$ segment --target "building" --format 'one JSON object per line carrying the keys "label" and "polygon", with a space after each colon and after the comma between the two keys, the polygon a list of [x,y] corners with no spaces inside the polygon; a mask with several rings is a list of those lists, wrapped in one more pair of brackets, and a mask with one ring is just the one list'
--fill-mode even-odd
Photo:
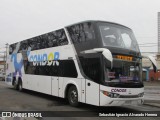
{"label": "building", "polygon": [[157,58],[156,58],[158,69],[156,73],[153,71],[153,67],[150,68],[149,77],[151,81],[158,80],[160,80],[160,54],[157,54]]}
{"label": "building", "polygon": [[5,65],[5,61],[0,61],[0,73],[3,72],[4,72]]}
{"label": "building", "polygon": [[156,74],[153,69],[152,62],[151,64],[150,60],[146,59],[142,59],[143,74],[143,78],[141,78],[145,81],[151,81],[160,80],[160,55],[156,53],[155,53],[151,55],[156,57],[155,58],[157,62],[157,68],[158,66]]}
{"label": "building", "polygon": [[5,67],[6,63],[5,59],[6,60],[5,54],[7,54],[3,51],[2,53],[0,50],[0,73],[5,72]]}

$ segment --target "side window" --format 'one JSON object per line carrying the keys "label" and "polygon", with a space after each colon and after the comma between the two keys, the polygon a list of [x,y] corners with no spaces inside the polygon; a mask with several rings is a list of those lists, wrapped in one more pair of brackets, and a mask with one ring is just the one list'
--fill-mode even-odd
{"label": "side window", "polygon": [[37,65],[39,66],[33,66],[33,62],[28,62],[27,60],[25,61],[24,62],[24,66],[25,74],[41,75],[50,76],[58,76],[58,71],[59,67],[57,66],[46,66],[48,65],[43,66]]}
{"label": "side window", "polygon": [[39,65],[37,66],[33,66],[33,62],[28,62],[26,59],[24,62],[24,69],[26,74],[41,75],[49,76],[53,76],[68,77],[77,78],[78,74],[73,60],[62,60],[58,61],[59,63],[58,67],[57,65],[52,66],[54,65],[49,66],[47,65],[43,66]]}
{"label": "side window", "polygon": [[16,44],[13,44],[9,46],[9,54],[12,54],[16,47]]}
{"label": "side window", "polygon": [[71,38],[74,44],[79,43],[85,42],[91,40],[95,39],[95,35],[94,31],[93,26],[90,22],[86,22],[88,23],[85,23],[74,25],[70,27],[68,27],[68,30]]}
{"label": "side window", "polygon": [[14,51],[14,53],[18,53],[20,50],[21,42],[17,42],[19,43],[15,43],[9,46],[9,54],[12,54]]}
{"label": "side window", "polygon": [[21,43],[19,52],[23,51],[24,50],[35,50],[42,49],[42,45],[43,45],[45,44],[42,44],[43,38],[43,36],[39,36],[37,37],[36,37],[22,41]]}
{"label": "side window", "polygon": [[76,69],[75,64],[73,60],[63,60],[61,61],[60,62],[59,75],[59,76],[64,77],[68,77],[77,78],[78,74]]}
{"label": "side window", "polygon": [[83,24],[84,28],[85,39],[86,41],[95,39],[95,35],[93,27],[94,26],[90,23],[85,23]]}
{"label": "side window", "polygon": [[36,50],[37,48],[36,39],[39,39],[37,38],[32,38],[27,40],[28,42],[28,49],[26,50]]}
{"label": "side window", "polygon": [[56,31],[57,36],[58,46],[60,46],[68,44],[68,42],[64,29],[61,29]]}
{"label": "side window", "polygon": [[[30,51],[36,50],[43,49],[47,48],[60,46],[65,45],[69,44],[68,43],[68,40],[65,33],[64,29],[60,29],[60,30],[55,31],[45,34],[29,39],[22,41],[19,43],[17,43],[10,45],[9,49],[9,53],[12,54],[14,50],[18,48],[18,51],[16,52],[20,52],[24,50],[32,50]],[[21,46],[18,46],[19,45]]]}
{"label": "side window", "polygon": [[35,74],[36,69],[35,65],[34,67],[32,62],[28,62],[26,59],[24,62],[24,68],[25,74]]}
{"label": "side window", "polygon": [[18,52],[22,52],[23,51],[28,50],[28,40],[24,40],[26,41],[21,41],[20,43],[20,47]]}
{"label": "side window", "polygon": [[48,47],[54,47],[58,46],[57,41],[56,32],[52,32],[48,34]]}
{"label": "side window", "polygon": [[67,45],[68,43],[68,42],[64,29],[60,29],[60,30],[55,31],[48,34],[47,44],[48,46],[46,47],[54,47],[58,46]]}
{"label": "side window", "polygon": [[92,80],[98,83],[100,81],[101,77],[101,71],[100,62],[100,58],[81,58],[80,60],[82,67],[83,70],[85,75],[91,79]]}

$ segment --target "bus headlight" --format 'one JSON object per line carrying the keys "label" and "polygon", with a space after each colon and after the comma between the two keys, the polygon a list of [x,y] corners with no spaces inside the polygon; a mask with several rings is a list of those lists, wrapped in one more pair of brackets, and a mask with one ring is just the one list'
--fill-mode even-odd
{"label": "bus headlight", "polygon": [[103,94],[109,97],[114,98],[119,98],[121,96],[119,94],[106,91],[102,91]]}
{"label": "bus headlight", "polygon": [[138,97],[143,97],[144,96],[144,92],[140,93],[139,92]]}

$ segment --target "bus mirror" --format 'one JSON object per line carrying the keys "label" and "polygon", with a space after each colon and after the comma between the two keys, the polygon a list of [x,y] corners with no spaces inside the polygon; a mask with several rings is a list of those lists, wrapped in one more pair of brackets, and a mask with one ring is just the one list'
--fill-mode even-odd
{"label": "bus mirror", "polygon": [[112,54],[109,49],[105,48],[94,48],[94,49],[82,51],[81,53],[83,54],[92,53],[96,53],[101,52],[105,58],[111,62],[111,69],[113,65],[112,66],[113,62],[113,59]]}
{"label": "bus mirror", "polygon": [[113,58],[111,52],[110,51],[106,49],[106,51],[105,49],[102,53],[106,59],[107,59],[112,63],[113,62]]}
{"label": "bus mirror", "polygon": [[83,54],[96,53],[98,53],[92,49],[90,50],[81,51],[80,53]]}
{"label": "bus mirror", "polygon": [[155,73],[157,70],[157,63],[154,57],[150,55],[145,55],[147,56],[143,55],[142,58],[146,58],[150,60],[152,63],[154,71]]}
{"label": "bus mirror", "polygon": [[112,54],[109,49],[103,48],[94,48],[96,49],[92,49],[95,50],[97,52],[102,52],[103,56],[108,60],[111,62],[111,69],[113,65],[112,66],[113,62],[113,59]]}

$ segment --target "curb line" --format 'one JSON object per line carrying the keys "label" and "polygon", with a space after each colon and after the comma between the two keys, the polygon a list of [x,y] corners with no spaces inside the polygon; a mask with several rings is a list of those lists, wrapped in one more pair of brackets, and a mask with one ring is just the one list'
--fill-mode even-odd
{"label": "curb line", "polygon": [[155,107],[160,108],[160,104],[158,105],[147,103],[143,103],[143,105],[145,105]]}

